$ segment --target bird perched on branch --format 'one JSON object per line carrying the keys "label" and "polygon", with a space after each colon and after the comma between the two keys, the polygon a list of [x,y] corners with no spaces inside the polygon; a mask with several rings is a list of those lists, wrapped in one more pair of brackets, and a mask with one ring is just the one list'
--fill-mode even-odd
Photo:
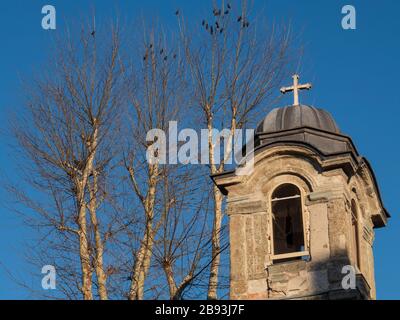
{"label": "bird perched on branch", "polygon": [[218,16],[221,15],[221,10],[219,9],[220,10],[214,9],[213,12],[214,16]]}

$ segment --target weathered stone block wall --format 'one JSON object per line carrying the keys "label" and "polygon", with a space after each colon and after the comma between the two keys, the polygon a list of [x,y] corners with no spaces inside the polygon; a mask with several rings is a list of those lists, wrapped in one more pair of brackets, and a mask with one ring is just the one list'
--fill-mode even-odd
{"label": "weathered stone block wall", "polygon": [[[355,249],[352,239],[351,210],[349,204],[354,197],[352,193],[354,188],[349,182],[347,174],[340,169],[324,171],[308,159],[298,156],[276,155],[258,163],[255,171],[250,178],[243,179],[241,183],[229,186],[228,209],[230,233],[231,285],[230,299],[288,299],[358,298],[362,295],[357,291],[344,293],[340,284],[343,278],[342,269],[344,265],[355,265],[354,257]],[[272,263],[271,239],[272,235],[272,217],[269,200],[272,191],[281,183],[294,183],[302,190],[306,241],[310,256],[299,260],[281,263]],[[368,201],[361,196],[357,200],[360,209],[359,228],[359,246],[361,262],[359,282],[365,298],[375,298],[375,290],[372,246],[373,240],[373,233]],[[363,186],[358,182],[358,192],[362,194]]]}
{"label": "weathered stone block wall", "polygon": [[[268,254],[268,245],[266,238],[268,233],[267,229],[268,225],[267,216],[265,213],[256,213],[251,215],[245,214],[235,214],[230,217],[230,232],[231,250],[230,254],[231,264],[231,298],[234,299],[263,299],[267,298],[265,288],[265,260]],[[264,290],[265,294],[262,294]]]}

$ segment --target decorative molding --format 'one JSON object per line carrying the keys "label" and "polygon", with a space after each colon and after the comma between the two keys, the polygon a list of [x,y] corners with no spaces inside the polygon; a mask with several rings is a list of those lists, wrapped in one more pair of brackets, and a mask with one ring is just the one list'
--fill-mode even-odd
{"label": "decorative molding", "polygon": [[266,213],[266,206],[265,202],[260,200],[255,200],[257,201],[247,201],[237,202],[233,204],[232,202],[228,203],[227,213],[228,215],[239,214],[250,214],[264,212]]}
{"label": "decorative molding", "polygon": [[374,234],[373,230],[365,226],[363,228],[363,237],[364,239],[368,244],[372,246],[374,241]]}
{"label": "decorative molding", "polygon": [[334,199],[346,199],[348,198],[345,191],[343,188],[330,188],[332,189],[322,191],[318,191],[307,194],[306,205],[309,205],[316,202],[328,202]]}
{"label": "decorative molding", "polygon": [[227,203],[245,202],[248,202],[251,198],[252,194],[247,194],[238,196],[227,197]]}

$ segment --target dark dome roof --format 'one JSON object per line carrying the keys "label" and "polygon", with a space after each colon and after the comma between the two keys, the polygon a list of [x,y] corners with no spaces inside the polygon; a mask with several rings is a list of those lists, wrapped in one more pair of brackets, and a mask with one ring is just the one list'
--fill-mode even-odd
{"label": "dark dome roof", "polygon": [[309,127],[334,133],[340,133],[339,129],[332,117],[327,111],[309,106],[303,105],[297,106],[289,106],[281,108],[276,108],[271,111],[257,127],[256,133],[261,133],[263,132],[268,133],[275,132],[303,127]]}

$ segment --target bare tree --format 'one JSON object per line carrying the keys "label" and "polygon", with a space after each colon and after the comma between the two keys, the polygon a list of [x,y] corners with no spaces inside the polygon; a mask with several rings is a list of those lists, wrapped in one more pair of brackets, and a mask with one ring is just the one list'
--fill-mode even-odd
{"label": "bare tree", "polygon": [[203,180],[206,176],[198,173],[199,169],[193,166],[169,166],[162,177],[163,183],[163,195],[162,202],[169,204],[163,206],[163,215],[162,224],[158,232],[154,253],[156,263],[164,271],[169,293],[169,298],[173,300],[198,297],[195,289],[210,263],[210,239],[211,231],[208,226],[209,200],[209,193]]}
{"label": "bare tree", "polygon": [[[228,128],[231,142],[236,131],[251,123],[255,114],[274,97],[288,61],[289,36],[286,30],[271,30],[254,22],[244,0],[241,6],[228,5],[214,6],[212,13],[193,30],[188,27],[181,13],[177,12],[180,28],[177,38],[153,28],[138,39],[131,36],[123,38],[119,29],[97,30],[84,26],[78,39],[67,33],[66,38],[57,43],[56,59],[49,66],[48,72],[31,87],[26,113],[18,115],[14,130],[20,151],[24,158],[22,174],[27,191],[15,184],[9,188],[21,205],[19,209],[38,232],[39,239],[36,257],[30,260],[36,264],[53,264],[57,267],[58,287],[65,297],[90,299],[127,298],[131,300],[166,297],[171,299],[198,298],[207,293],[208,299],[216,299],[220,283],[221,254],[229,245],[224,243],[223,196],[211,182],[208,176],[225,171],[230,150],[222,159],[216,159],[220,146],[214,141],[213,128]],[[169,132],[171,120],[187,127],[208,129],[208,149],[209,167],[168,163],[172,151],[153,147],[163,138],[149,139],[147,134],[155,129]],[[158,161],[148,161],[152,156]]]}
{"label": "bare tree", "polygon": [[[125,166],[128,173],[132,189],[143,210],[144,226],[138,249],[136,250],[129,294],[129,299],[144,299],[145,280],[149,272],[155,237],[164,217],[160,212],[157,197],[158,189],[160,189],[160,178],[165,172],[165,166],[157,162],[149,162],[146,155],[151,142],[146,141],[146,133],[155,128],[168,132],[168,121],[177,120],[180,106],[185,105],[184,97],[184,77],[182,59],[179,54],[179,49],[168,43],[162,35],[156,36],[151,32],[149,36],[143,36],[143,44],[138,48],[142,49],[140,63],[134,60],[133,65],[134,70],[132,74],[134,78],[130,92],[130,102],[132,106],[130,133],[132,137],[128,142],[125,160]],[[160,211],[168,210],[169,203],[164,203],[165,208]]]}
{"label": "bare tree", "polygon": [[[237,129],[244,128],[252,119],[258,108],[263,107],[275,96],[288,61],[289,45],[289,33],[284,29],[279,30],[269,29],[259,21],[253,20],[247,5],[247,1],[243,0],[236,6],[229,4],[214,5],[212,12],[199,23],[199,27],[192,29],[188,27],[183,18],[180,19],[181,38],[192,80],[192,92],[197,110],[208,131],[209,171],[211,175],[223,172],[226,166],[227,157],[231,156],[232,150],[227,149],[224,158],[216,159],[216,153],[218,146],[213,139],[213,128],[228,129],[231,135],[226,145],[230,145]],[[223,196],[215,185],[212,190],[214,207],[214,214],[212,240],[212,259],[208,289],[208,299],[217,299],[218,275],[220,264],[222,220],[223,214]]]}
{"label": "bare tree", "polygon": [[[137,224],[130,230],[137,242],[137,247],[133,248],[134,254],[134,263],[130,278],[129,299],[143,299],[146,293],[146,279],[151,276],[151,284],[147,290],[152,297],[165,296],[164,290],[167,286],[169,299],[181,299],[186,289],[194,283],[206,269],[204,266],[210,263],[210,233],[206,224],[208,208],[208,192],[204,192],[204,181],[210,182],[206,172],[192,166],[169,161],[173,156],[168,149],[151,149],[157,140],[147,140],[146,134],[156,128],[165,133],[164,139],[174,139],[169,136],[170,122],[191,126],[188,106],[191,101],[185,56],[178,40],[152,28],[148,35],[144,34],[141,46],[135,45],[140,51],[140,62],[134,61],[132,74],[135,80],[131,81],[130,100],[132,107],[132,113],[130,118],[129,135],[124,161],[132,191],[139,204],[142,223]],[[159,159],[153,162],[149,160],[149,156],[154,156]],[[160,270],[165,278],[165,282],[160,281]],[[172,153],[177,152],[175,148]],[[161,157],[164,161],[160,162]]]}
{"label": "bare tree", "polygon": [[[29,191],[25,191],[15,184],[9,188],[21,205],[19,209],[41,237],[36,248],[36,257],[29,256],[30,261],[36,265],[54,264],[57,270],[58,286],[64,297],[76,299],[81,296],[85,299],[116,297],[114,298],[144,299],[146,295],[153,298],[167,295],[172,299],[181,298],[187,288],[192,287],[209,264],[210,232],[206,223],[208,208],[208,193],[200,191],[208,177],[195,168],[179,164],[171,166],[148,161],[147,152],[152,143],[146,139],[146,133],[156,128],[168,131],[169,121],[183,121],[189,100],[187,76],[182,52],[163,36],[147,35],[141,44],[134,41],[129,44],[128,56],[121,54],[120,32],[113,28],[109,42],[99,30],[88,34],[84,30],[76,42],[69,38],[56,43],[58,58],[49,68],[49,73],[30,88],[26,114],[18,116],[14,129],[20,151],[24,158],[24,182]],[[150,276],[152,280],[147,287],[145,281]],[[126,293],[126,278],[130,283]],[[36,198],[36,190],[41,198]]]}
{"label": "bare tree", "polygon": [[[108,189],[111,188],[110,177],[118,149],[114,142],[118,136],[119,122],[125,105],[123,76],[124,70],[120,60],[120,49],[119,32],[117,28],[112,27],[103,33],[99,30],[95,33],[90,26],[84,25],[79,37],[72,38],[69,33],[56,45],[55,60],[48,64],[48,68],[30,89],[25,114],[18,115],[14,130],[19,149],[24,156],[24,180],[30,188],[26,193],[18,186],[9,187],[22,205],[29,208],[28,220],[43,235],[42,242],[44,247],[40,252],[40,261],[46,260],[57,265],[59,283],[67,296],[74,297],[78,288],[84,299],[93,299],[96,293],[100,299],[107,299],[107,276],[104,257],[107,239],[104,227],[111,222],[107,216]],[[75,267],[76,256],[79,258],[80,270]],[[94,284],[97,289],[94,293]]]}

